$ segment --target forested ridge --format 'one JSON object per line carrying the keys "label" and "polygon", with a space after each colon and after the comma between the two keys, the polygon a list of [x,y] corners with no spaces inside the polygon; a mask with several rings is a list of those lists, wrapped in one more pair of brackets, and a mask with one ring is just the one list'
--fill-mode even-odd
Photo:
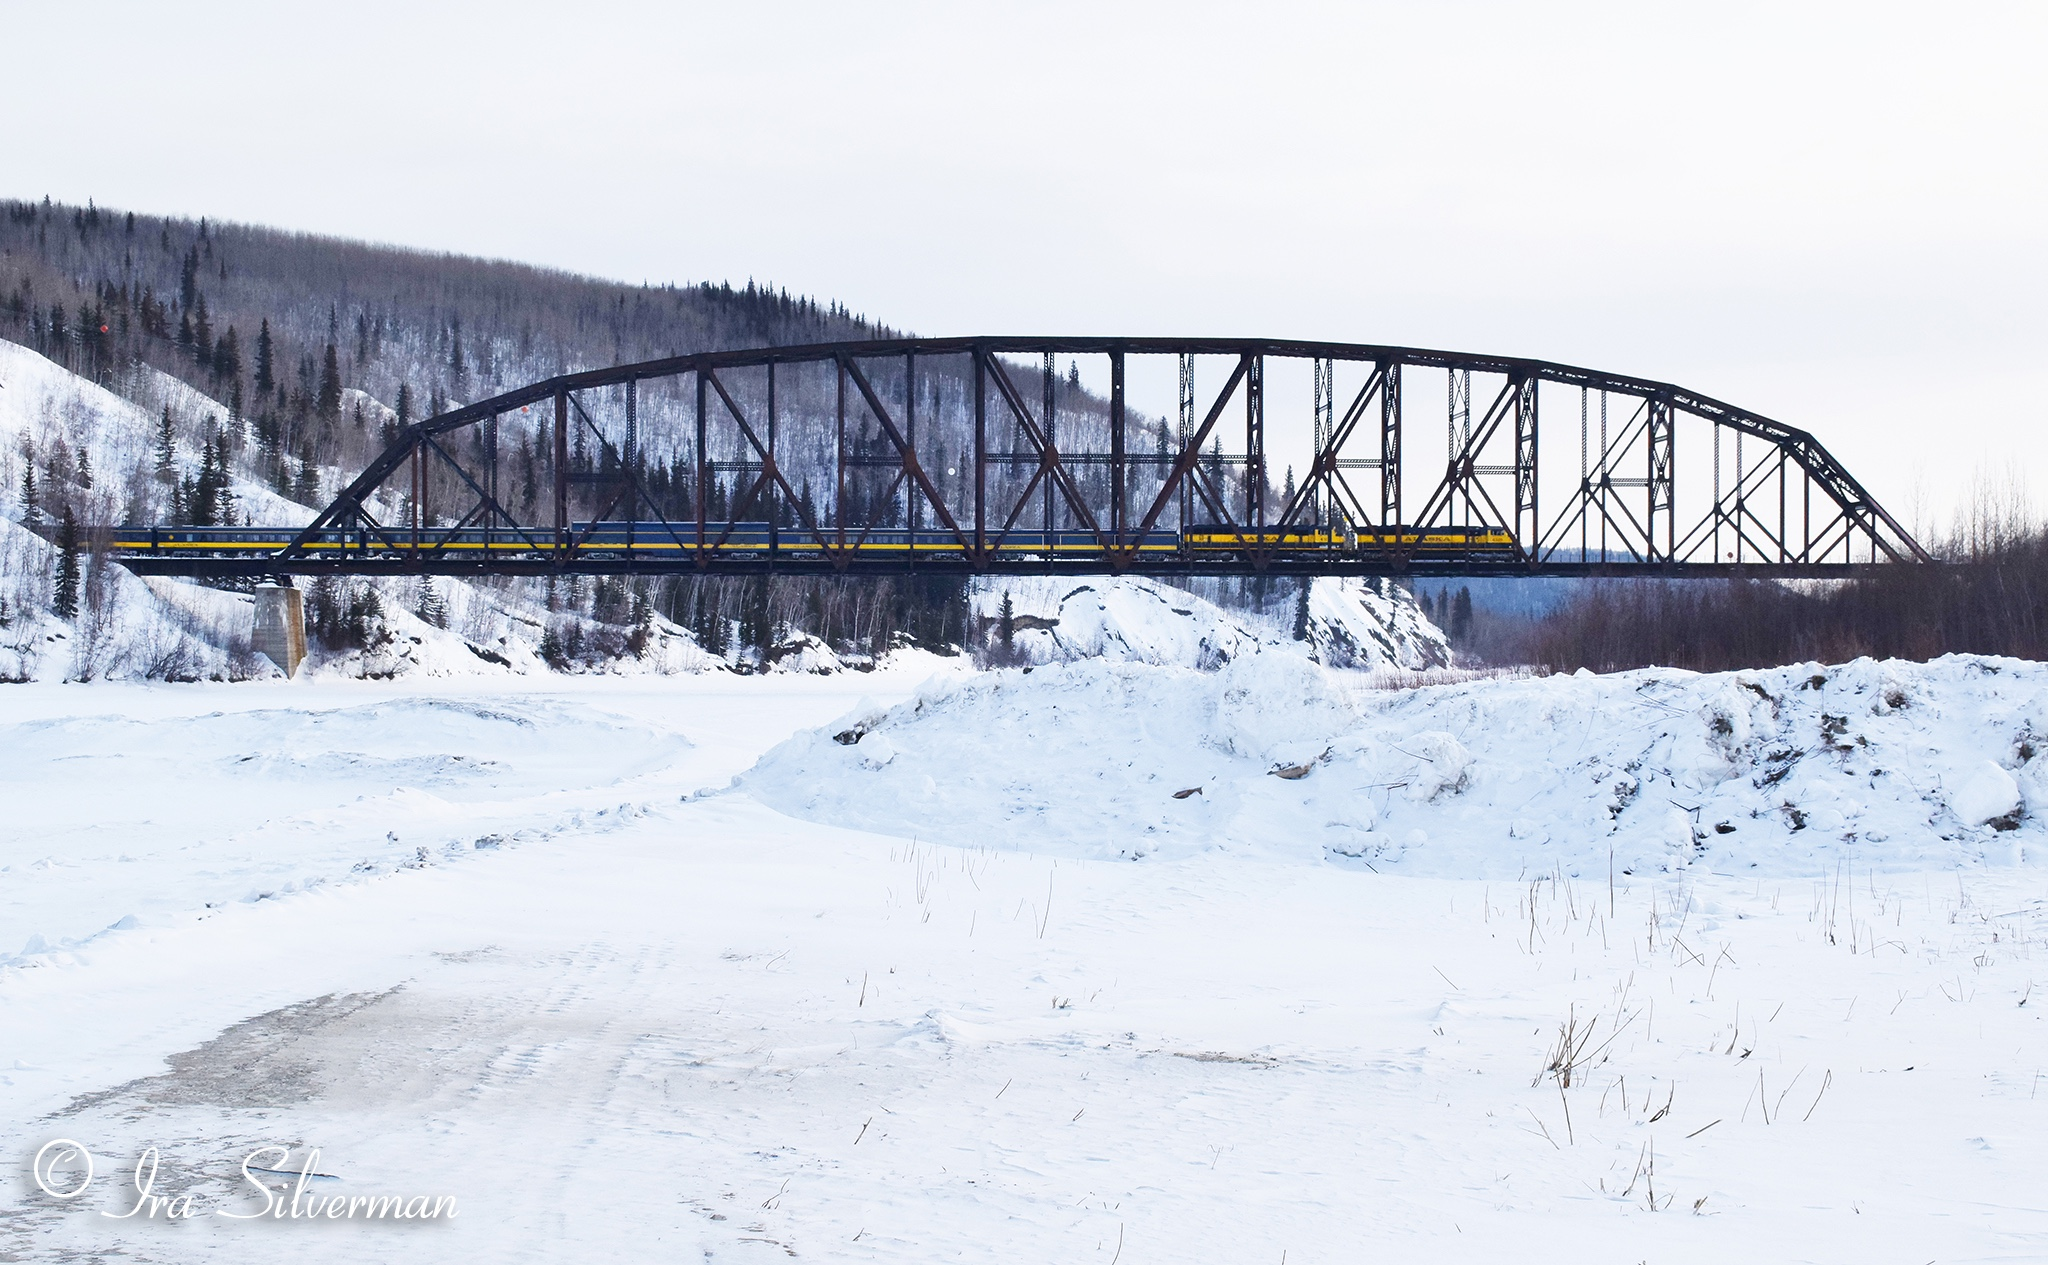
{"label": "forested ridge", "polygon": [[[0,202],[0,334],[117,393],[136,398],[139,368],[170,375],[206,398],[196,407],[164,406],[152,449],[101,457],[132,468],[93,470],[92,439],[57,428],[21,436],[10,497],[23,519],[58,536],[62,520],[112,514],[135,521],[228,524],[249,518],[229,489],[237,476],[304,506],[320,506],[407,422],[550,375],[695,351],[888,337],[896,333],[837,304],[761,284],[630,285],[511,262],[391,247],[255,226],[52,203]],[[884,583],[863,588],[823,581],[683,581],[548,585],[547,603],[620,630],[607,636],[569,620],[548,648],[559,663],[617,653],[655,610],[690,628],[713,653],[732,653],[737,639],[762,647],[797,627],[841,646],[883,650],[900,634],[942,644],[964,640],[966,604],[959,585]],[[362,640],[378,599],[364,586],[322,584],[314,594],[319,633],[343,644]],[[672,514],[691,510],[679,474],[692,459],[674,434],[641,453],[642,481]],[[545,425],[507,426],[508,500],[516,513],[535,508],[535,450],[545,451]],[[577,437],[575,462],[586,468],[617,460],[616,451]],[[707,508],[723,513],[728,490],[719,483]]]}
{"label": "forested ridge", "polygon": [[[56,420],[19,436],[19,451],[3,455],[16,516],[54,538],[63,519],[219,525],[284,518],[324,504],[408,422],[559,373],[711,350],[895,337],[899,332],[837,304],[755,282],[636,286],[516,263],[385,246],[255,226],[44,202],[0,201],[0,335],[151,411],[154,442],[113,448]],[[741,497],[754,475],[735,433],[713,438],[700,486],[689,396],[674,381],[645,383],[639,394],[639,443],[628,453],[617,440],[624,399],[587,392],[590,420],[572,430],[571,472],[610,471],[629,461],[644,501],[611,512],[691,521],[700,487],[706,516],[901,526],[916,512],[910,489],[889,479],[889,443],[858,398],[847,413],[848,477],[835,479],[830,373],[791,371],[778,387],[786,424],[779,463],[798,495]],[[956,580],[683,579],[547,586],[546,605],[612,629],[588,636],[572,621],[549,645],[561,662],[616,654],[651,612],[686,626],[713,654],[765,656],[776,640],[807,632],[840,649],[876,654],[905,637],[938,647],[972,641],[965,586]],[[967,358],[920,360],[915,381],[886,364],[869,370],[884,398],[915,402],[923,462],[955,505],[968,496],[973,427]],[[546,409],[509,414],[499,427],[500,499],[523,522],[544,520],[550,439]],[[1063,447],[1107,443],[1108,404],[1083,386],[1074,365],[1010,366],[1025,397],[1052,402]],[[331,583],[314,591],[319,634],[359,642],[375,598]],[[1015,497],[1035,467],[1020,429],[1006,423],[993,438],[1010,455],[990,473],[990,496]],[[1132,411],[1133,439],[1164,453],[1168,424]],[[1209,474],[1228,497],[1243,496],[1243,473],[1223,462],[1219,440]],[[1074,476],[1092,499],[1106,495],[1106,469],[1086,466]],[[734,374],[728,385],[749,408],[760,408],[761,383]],[[429,523],[456,502],[453,480],[430,491]],[[586,483],[572,490],[572,514],[599,513]],[[1257,607],[1267,598],[1263,587],[1213,595]],[[394,499],[376,507],[398,517],[410,508]]]}
{"label": "forested ridge", "polygon": [[[246,460],[283,492],[302,487],[305,467],[356,470],[383,444],[383,423],[408,421],[548,375],[694,351],[889,336],[893,332],[833,304],[758,284],[626,285],[515,263],[397,248],[268,228],[62,205],[0,202],[0,333],[105,386],[136,362],[169,373],[223,404],[255,447]],[[390,407],[395,417],[343,406],[351,387]]]}
{"label": "forested ridge", "polygon": [[[629,285],[516,263],[384,246],[254,226],[53,203],[0,202],[0,334],[155,412],[166,374],[198,394],[163,405],[150,451],[100,452],[99,497],[93,500],[90,443],[57,427],[22,437],[14,499],[26,519],[52,530],[63,516],[204,525],[251,522],[252,506],[236,501],[238,478],[299,506],[320,507],[408,422],[556,374],[700,351],[893,337],[899,332],[839,305],[762,284]],[[684,580],[549,589],[549,607],[570,602],[601,623],[655,610],[692,629],[715,654],[805,630],[836,646],[875,652],[903,634],[932,645],[968,641],[965,589],[958,581]],[[753,476],[736,433],[714,437],[701,490],[706,516],[902,526],[916,512],[910,488],[889,479],[889,442],[857,397],[847,415],[848,478],[834,478],[831,375],[797,369],[782,378],[778,395],[788,424],[778,462],[799,495],[742,497]],[[625,402],[593,391],[570,444],[572,472],[609,471],[628,461],[644,501],[612,512],[693,520],[700,488],[689,397],[673,381],[645,383],[638,395],[639,443],[627,453],[617,438]],[[967,358],[930,358],[910,381],[899,366],[869,370],[882,397],[915,404],[924,465],[955,505],[968,496],[973,427]],[[507,415],[499,429],[502,501],[523,522],[544,519],[550,439],[546,409]],[[1073,364],[1009,367],[1024,396],[1052,403],[1063,447],[1107,444],[1108,404],[1084,387]],[[1014,497],[1036,466],[1020,430],[1006,422],[993,438],[1008,454],[990,474],[991,497]],[[1219,438],[1208,474],[1230,499],[1243,497],[1243,471],[1224,462]],[[1168,423],[1131,412],[1134,441],[1164,454]],[[1106,496],[1106,468],[1082,467],[1074,477],[1092,500]],[[728,386],[750,408],[760,408],[761,383],[734,374]],[[572,491],[572,514],[599,513],[585,484]],[[430,523],[457,498],[451,479],[426,512]],[[1268,498],[1291,495],[1291,474]]]}

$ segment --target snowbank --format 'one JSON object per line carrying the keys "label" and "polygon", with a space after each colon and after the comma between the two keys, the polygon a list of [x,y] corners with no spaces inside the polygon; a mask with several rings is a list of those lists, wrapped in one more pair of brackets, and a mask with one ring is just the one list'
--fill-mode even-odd
{"label": "snowbank", "polygon": [[1712,676],[1656,669],[1618,675],[1492,680],[1406,691],[1383,691],[1271,650],[1240,659],[1218,674],[1098,660],[938,683],[907,704],[800,735],[772,751],[737,784],[792,816],[932,840],[1104,859],[1221,848],[1332,859],[1437,876],[1510,878],[1527,873],[1677,870],[1812,874],[1846,860],[1859,868],[2041,863],[2048,855],[2041,813],[2048,800],[2040,749],[2048,730],[2048,665],[1957,655],[1928,664],[1871,661]]}

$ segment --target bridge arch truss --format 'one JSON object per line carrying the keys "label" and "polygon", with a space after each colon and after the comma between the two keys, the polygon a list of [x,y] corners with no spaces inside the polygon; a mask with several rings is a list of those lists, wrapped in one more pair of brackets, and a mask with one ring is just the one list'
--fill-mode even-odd
{"label": "bridge arch truss", "polygon": [[154,571],[527,573],[1202,572],[1225,574],[1595,574],[1841,576],[1875,565],[1928,562],[1928,554],[1811,433],[1674,385],[1542,361],[1384,346],[1270,340],[982,337],[890,340],[709,352],[554,377],[408,425],[307,527],[254,556],[199,558],[156,543],[130,543],[130,564]]}

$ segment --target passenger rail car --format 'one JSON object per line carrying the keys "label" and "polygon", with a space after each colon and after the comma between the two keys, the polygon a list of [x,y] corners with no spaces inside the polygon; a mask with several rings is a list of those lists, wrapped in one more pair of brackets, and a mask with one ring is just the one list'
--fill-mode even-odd
{"label": "passenger rail car", "polygon": [[[437,552],[471,556],[502,556],[546,552],[555,545],[552,530],[529,528],[423,528],[416,538],[409,528],[327,528],[313,534],[304,547],[310,556],[337,557]],[[113,529],[111,547],[124,554],[257,556],[281,550],[298,536],[295,528],[123,527]],[[570,538],[580,552],[655,558],[688,554],[699,548],[696,523],[604,521],[571,523]],[[741,521],[706,523],[702,543],[724,555],[805,557],[819,554],[818,542],[804,529]],[[859,557],[959,556],[964,550],[952,532],[943,529],[847,528],[843,547]],[[1097,536],[1085,530],[1044,531],[1017,529],[988,539],[997,556],[1082,556],[1102,552]],[[1171,554],[1179,550],[1179,535],[1160,528],[1134,542],[1141,555]],[[843,546],[837,531],[826,532],[826,542],[833,550]]]}
{"label": "passenger rail car", "polygon": [[[1183,532],[1154,528],[1135,542],[1140,556],[1197,558],[1249,553],[1351,557],[1400,556],[1410,560],[1511,561],[1520,557],[1513,535],[1500,527],[1368,528],[1356,530],[1317,526],[1243,527],[1226,524],[1193,524]],[[544,555],[554,548],[553,532],[534,528],[424,528],[415,536],[408,528],[323,528],[304,545],[308,556],[327,558],[395,556],[429,552],[472,558]],[[124,555],[253,558],[280,551],[299,535],[292,528],[176,527],[123,526],[112,530],[112,549]],[[602,521],[572,523],[571,538],[580,553],[653,559],[684,557],[699,549],[696,523]],[[828,533],[827,545],[862,558],[961,557],[962,545],[951,531],[923,527],[859,529]],[[744,521],[706,523],[702,543],[727,558],[819,557],[819,545],[805,530]],[[1103,552],[1096,535],[1086,530],[1014,530],[988,536],[991,551],[999,558],[1083,558]]]}
{"label": "passenger rail car", "polygon": [[[582,550],[656,556],[691,551],[698,547],[694,522],[666,526],[659,522],[574,523],[571,533],[580,539]],[[849,525],[844,532],[843,547],[860,557],[892,558],[961,556],[963,548],[951,530],[929,527],[864,529]],[[721,553],[807,556],[819,553],[817,542],[805,528],[781,527],[772,534],[766,522],[707,523],[703,539],[707,548],[718,544]],[[998,556],[1084,556],[1103,552],[1095,534],[1084,530],[1012,530],[1006,534],[988,533],[990,549]],[[1135,543],[1141,555],[1173,554],[1179,547],[1179,536],[1171,530],[1153,530]],[[842,548],[836,528],[824,531],[828,547]]]}
{"label": "passenger rail car", "polygon": [[1513,561],[1520,556],[1513,534],[1502,528],[1483,526],[1465,527],[1447,526],[1422,529],[1408,526],[1347,528],[1334,526],[1243,527],[1227,524],[1193,524],[1186,528],[1183,539],[1186,552],[1196,555],[1224,552],[1333,553],[1348,555],[1402,555],[1411,559]]}
{"label": "passenger rail car", "polygon": [[[505,528],[423,528],[416,545],[409,528],[327,528],[315,534],[305,548],[313,556],[374,555],[443,549],[471,554],[514,554],[535,552],[530,539],[544,549],[552,540],[551,532]],[[218,555],[247,557],[276,553],[296,539],[300,529],[236,527],[148,527],[120,526],[110,532],[110,548],[124,554]]]}

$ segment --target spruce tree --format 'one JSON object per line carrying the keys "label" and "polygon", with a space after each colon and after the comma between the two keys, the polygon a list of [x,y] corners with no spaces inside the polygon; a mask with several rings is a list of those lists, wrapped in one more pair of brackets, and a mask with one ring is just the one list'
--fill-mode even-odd
{"label": "spruce tree", "polygon": [[227,436],[223,434],[215,441],[215,469],[213,487],[214,521],[219,525],[233,525],[235,521],[235,499],[232,490],[232,477],[229,469]]}
{"label": "spruce tree", "polygon": [[211,368],[215,349],[209,313],[205,297],[202,293],[197,300],[193,322],[193,333],[192,350],[196,363],[203,367]]}
{"label": "spruce tree", "polygon": [[423,575],[420,580],[418,615],[423,621],[437,628],[445,628],[447,623],[447,609],[431,575]]}
{"label": "spruce tree", "polygon": [[78,451],[75,480],[80,488],[84,490],[91,490],[93,486],[93,475],[87,450],[82,445]]}
{"label": "spruce tree", "polygon": [[186,513],[192,526],[217,526],[217,502],[215,494],[215,474],[216,452],[211,439],[203,444],[199,474],[187,492]]}
{"label": "spruce tree", "polygon": [[60,618],[73,619],[78,615],[80,582],[79,536],[73,514],[68,506],[64,510],[58,543],[59,553],[53,610]]}
{"label": "spruce tree", "polygon": [[1293,634],[1295,640],[1304,642],[1307,638],[1309,625],[1311,580],[1304,578],[1300,583],[1298,591],[1295,612]]}
{"label": "spruce tree", "polygon": [[458,392],[466,390],[467,370],[462,343],[460,321],[457,317],[453,323],[452,346],[449,365],[449,378],[451,387]]}
{"label": "spruce tree", "polygon": [[53,440],[46,453],[45,462],[46,484],[53,488],[72,480],[73,468],[69,450],[62,438],[58,437]]}
{"label": "spruce tree", "polygon": [[1469,587],[1461,586],[1453,602],[1449,630],[1452,638],[1461,640],[1469,634],[1473,618],[1473,606]]}
{"label": "spruce tree", "polygon": [[767,579],[758,577],[748,580],[743,600],[741,636],[747,647],[755,652],[757,660],[764,666],[773,643],[772,628],[769,605],[769,583]]}
{"label": "spruce tree", "polygon": [[316,507],[320,504],[320,476],[310,438],[301,447],[298,478],[293,488],[292,498],[302,504]]}
{"label": "spruce tree", "polygon": [[193,247],[188,252],[181,267],[180,307],[188,314],[193,307],[197,297],[196,280],[199,263],[197,247]]}
{"label": "spruce tree", "polygon": [[274,375],[274,345],[266,317],[261,324],[257,341],[254,385],[260,395],[267,395],[275,389],[276,383]]}
{"label": "spruce tree", "polygon": [[24,524],[33,526],[39,520],[39,490],[32,461],[24,461],[23,466],[23,474],[21,490],[21,498]]}
{"label": "spruce tree", "polygon": [[323,359],[318,398],[318,411],[323,418],[333,420],[339,418],[342,395],[342,387],[336,346],[331,341],[326,347]]}
{"label": "spruce tree", "polygon": [[999,608],[998,621],[998,636],[1001,648],[1006,659],[1013,651],[1015,627],[1013,606],[1010,591],[1004,590]]}
{"label": "spruce tree", "polygon": [[229,381],[239,385],[239,377],[242,366],[238,334],[233,326],[228,326],[215,347],[212,365],[212,373],[215,378]]}

